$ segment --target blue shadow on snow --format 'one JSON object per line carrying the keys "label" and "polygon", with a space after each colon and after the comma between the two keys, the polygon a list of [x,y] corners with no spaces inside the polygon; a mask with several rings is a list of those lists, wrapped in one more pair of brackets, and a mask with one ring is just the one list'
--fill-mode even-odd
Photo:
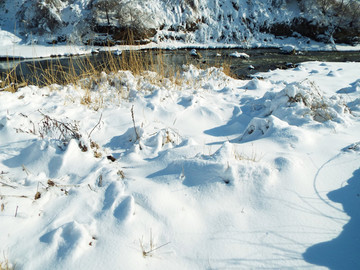
{"label": "blue shadow on snow", "polygon": [[344,226],[342,231],[339,236],[327,242],[319,243],[308,248],[302,257],[308,262],[315,265],[324,266],[334,270],[356,269],[360,269],[360,169],[357,169],[353,174],[353,176],[347,181],[347,185],[341,188],[328,193],[328,198],[334,202],[341,203],[346,214],[350,216],[349,222]]}

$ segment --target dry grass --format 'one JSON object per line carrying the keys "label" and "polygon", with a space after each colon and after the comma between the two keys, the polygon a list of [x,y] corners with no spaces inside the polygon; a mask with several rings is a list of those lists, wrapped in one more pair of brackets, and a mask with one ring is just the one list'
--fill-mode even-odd
{"label": "dry grass", "polygon": [[[16,92],[18,88],[23,87],[27,85],[26,81],[22,78],[18,79],[17,72],[16,68],[11,68],[8,73],[0,77],[0,91]],[[9,58],[7,61],[9,62]]]}
{"label": "dry grass", "polygon": [[[109,86],[114,86],[118,92],[117,100],[126,99],[129,88],[122,82],[119,83],[120,78],[119,71],[130,71],[133,76],[137,77],[137,89],[141,89],[141,86],[149,83],[155,86],[174,89],[180,89],[185,83],[189,87],[197,89],[201,86],[201,82],[196,78],[186,78],[182,76],[183,66],[165,62],[164,50],[156,49],[146,52],[138,50],[133,50],[123,51],[119,56],[109,49],[103,51],[95,57],[91,55],[71,57],[69,59],[59,58],[54,58],[48,61],[40,61],[34,60],[11,70],[0,79],[0,91],[16,92],[20,88],[28,85],[47,86],[51,86],[51,89],[58,89],[57,85],[71,85],[84,91],[80,103],[97,110],[104,106],[104,96],[100,89],[104,88],[104,83]],[[185,66],[193,65],[200,70],[209,67],[201,61],[190,56],[185,56]],[[221,68],[225,74],[231,75],[231,62],[222,63],[219,58],[219,62],[215,66]],[[22,73],[21,66],[29,76],[25,78],[20,75]],[[136,44],[130,39],[127,44]],[[171,53],[176,57],[176,51]],[[133,35],[129,34],[129,38],[131,39]]]}
{"label": "dry grass", "polygon": [[334,119],[334,115],[331,113],[331,109],[329,105],[330,101],[325,98],[322,94],[319,87],[312,81],[306,79],[300,84],[304,84],[305,87],[307,87],[307,91],[304,93],[298,93],[293,97],[289,97],[289,103],[301,103],[305,106],[310,109],[310,114],[314,120],[322,123],[323,122],[329,121]]}
{"label": "dry grass", "polygon": [[13,266],[13,265],[9,263],[8,259],[5,258],[4,261],[0,261],[0,270],[15,270],[15,266]]}
{"label": "dry grass", "polygon": [[[16,92],[18,88],[30,85],[46,86],[55,85],[70,85],[78,86],[83,89],[90,89],[93,85],[98,83],[102,73],[110,74],[114,74],[121,70],[129,70],[134,76],[141,75],[146,75],[145,71],[155,72],[158,75],[149,77],[153,83],[162,83],[165,78],[169,79],[175,83],[179,83],[179,78],[177,75],[180,68],[170,67],[165,67],[161,50],[157,50],[145,54],[144,52],[135,50],[123,51],[119,57],[109,50],[101,53],[96,60],[89,55],[69,59],[65,65],[61,58],[56,58],[46,62],[35,61],[26,64],[28,76],[25,78],[19,75],[23,72],[18,68],[14,68],[0,78],[0,91]],[[88,95],[85,95],[83,103],[90,103]]]}
{"label": "dry grass", "polygon": [[150,257],[153,255],[154,251],[155,251],[171,243],[169,242],[165,243],[159,246],[155,246],[154,241],[152,234],[152,230],[150,228],[150,234],[148,246],[147,244],[145,248],[145,245],[143,239],[139,239],[139,242],[142,254],[144,258],[149,256]]}
{"label": "dry grass", "polygon": [[252,145],[251,153],[238,152],[237,149],[234,148],[233,153],[236,160],[240,161],[244,161],[259,162],[263,157],[263,155],[259,154],[254,148]]}

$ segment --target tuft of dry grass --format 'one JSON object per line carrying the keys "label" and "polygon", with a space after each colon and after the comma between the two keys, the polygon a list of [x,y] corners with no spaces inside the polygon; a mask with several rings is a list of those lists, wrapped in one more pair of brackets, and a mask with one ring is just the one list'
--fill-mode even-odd
{"label": "tuft of dry grass", "polygon": [[17,91],[17,89],[23,87],[27,85],[26,81],[22,78],[18,78],[16,69],[15,67],[11,69],[10,69],[8,73],[0,77],[0,91],[4,91],[11,92],[13,93]]}
{"label": "tuft of dry grass", "polygon": [[234,156],[236,160],[242,161],[245,160],[245,161],[258,162],[263,158],[263,156],[256,152],[253,147],[250,154],[243,153],[239,153],[235,148],[233,151]]}
{"label": "tuft of dry grass", "polygon": [[0,261],[0,270],[15,270],[15,266],[10,263],[9,262],[7,258],[5,258],[4,261]]}
{"label": "tuft of dry grass", "polygon": [[324,97],[319,88],[314,82],[306,79],[305,81],[301,82],[308,90],[304,93],[298,93],[293,97],[289,97],[288,103],[301,103],[305,106],[310,109],[310,114],[314,120],[322,123],[328,121],[335,119],[331,112],[329,104],[329,100]]}
{"label": "tuft of dry grass", "polygon": [[152,235],[152,231],[150,228],[150,235],[149,242],[146,248],[145,249],[145,245],[143,239],[139,239],[139,242],[142,254],[144,258],[149,256],[150,257],[153,255],[154,251],[155,251],[171,243],[169,242],[156,247],[154,244],[154,240]]}

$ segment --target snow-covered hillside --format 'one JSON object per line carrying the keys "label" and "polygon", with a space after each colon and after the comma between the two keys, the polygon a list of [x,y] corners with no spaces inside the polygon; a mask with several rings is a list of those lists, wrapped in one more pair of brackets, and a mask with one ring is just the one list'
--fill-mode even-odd
{"label": "snow-covered hillside", "polygon": [[177,40],[184,43],[233,43],[243,46],[252,46],[256,41],[270,44],[274,36],[284,36],[305,37],[325,42],[350,43],[356,42],[360,27],[358,14],[360,3],[355,0],[336,2],[314,0],[254,0],[250,1],[230,0],[76,0],[1,0],[0,5],[0,25],[1,29],[14,33],[29,43],[45,42],[52,43],[65,42],[69,43],[106,44],[121,43],[130,39],[140,40],[149,39],[156,42]]}

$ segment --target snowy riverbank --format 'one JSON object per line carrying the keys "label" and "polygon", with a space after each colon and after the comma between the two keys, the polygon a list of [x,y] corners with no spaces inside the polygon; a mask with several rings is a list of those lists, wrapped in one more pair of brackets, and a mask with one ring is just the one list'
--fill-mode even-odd
{"label": "snowy riverbank", "polygon": [[310,62],[293,69],[258,74],[263,78],[247,81],[230,79],[217,69],[199,70],[190,66],[175,83],[156,79],[151,72],[141,77],[123,71],[110,75],[105,74],[88,91],[71,86],[25,87],[14,94],[0,91],[0,251],[18,269],[207,269],[317,268],[324,265],[331,268],[354,269],[360,266],[357,254],[359,243],[355,242],[358,232],[360,135],[360,63],[332,63]]}

